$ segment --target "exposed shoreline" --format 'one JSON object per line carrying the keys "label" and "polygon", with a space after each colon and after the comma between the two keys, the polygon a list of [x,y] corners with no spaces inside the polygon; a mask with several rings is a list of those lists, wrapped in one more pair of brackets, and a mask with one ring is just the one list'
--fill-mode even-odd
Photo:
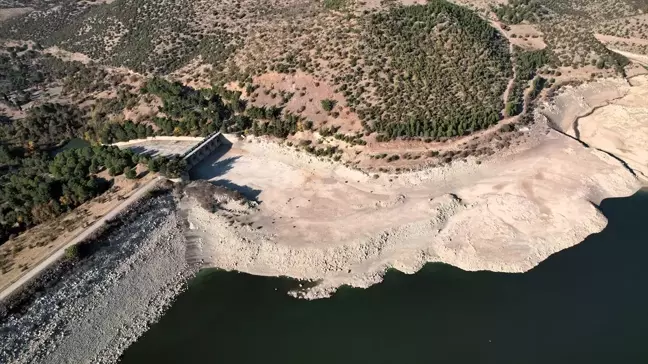
{"label": "exposed shoreline", "polygon": [[[606,226],[606,220],[596,207],[604,198],[629,196],[641,188],[641,183],[622,163],[603,152],[587,147],[555,131],[547,130],[547,134],[540,143],[509,157],[497,158],[479,165],[472,162],[458,163],[444,170],[424,171],[373,180],[359,172],[338,166],[328,170],[325,162],[313,160],[306,162],[315,172],[307,177],[311,187],[291,186],[291,179],[303,180],[290,168],[303,165],[303,160],[278,146],[263,142],[235,142],[230,157],[238,160],[222,174],[216,173],[221,182],[259,190],[263,203],[257,208],[234,215],[228,212],[211,213],[202,208],[190,196],[181,203],[195,237],[201,241],[206,266],[239,271],[257,275],[282,276],[320,282],[317,286],[295,295],[311,299],[327,297],[342,285],[366,287],[380,282],[386,269],[393,268],[406,273],[414,273],[428,262],[443,262],[468,271],[487,270],[502,272],[524,272],[534,267],[550,255],[577,244]],[[237,165],[252,163],[250,158],[258,158],[284,177],[274,185],[259,186],[263,181],[238,180]],[[293,207],[277,207],[279,198],[287,198],[286,204],[298,204]],[[333,203],[330,207],[325,200],[333,198]],[[258,169],[258,165],[250,164],[247,168]],[[347,181],[352,179],[360,181],[353,185]]]}
{"label": "exposed shoreline", "polygon": [[[598,105],[592,101],[573,113],[551,113],[553,124],[564,125],[566,132],[549,129],[547,116],[539,115],[529,131],[529,142],[478,163],[473,157],[445,166],[413,172],[373,176],[260,138],[235,139],[226,154],[219,153],[196,169],[196,176],[247,195],[248,201],[206,182],[195,182],[185,189],[181,200],[168,193],[142,202],[124,217],[121,225],[98,239],[97,250],[76,265],[63,268],[43,284],[46,288],[19,310],[3,313],[0,325],[0,361],[16,363],[116,362],[124,349],[146,331],[150,324],[158,320],[199,267],[212,267],[268,276],[284,276],[318,283],[291,294],[308,299],[329,297],[340,286],[368,287],[381,281],[388,268],[412,274],[428,263],[441,262],[469,271],[526,272],[556,252],[581,243],[586,237],[605,228],[607,221],[597,207],[604,198],[632,196],[643,184],[595,132],[598,125],[604,125],[608,136],[614,133],[613,125],[600,124],[599,109],[586,118],[579,115]],[[573,124],[557,124],[556,120],[576,115],[581,130],[587,130],[594,145],[588,146],[572,136]],[[623,149],[636,165],[644,165],[643,154]],[[616,107],[632,107],[632,100],[614,95]],[[624,120],[626,128],[643,127],[643,118]],[[577,97],[585,89],[571,88],[557,98]],[[629,134],[623,134],[626,145],[642,145]],[[611,102],[597,94],[601,102]]]}
{"label": "exposed shoreline", "polygon": [[[190,195],[180,205],[191,227],[191,234],[201,242],[206,266],[268,276],[283,276],[320,282],[317,286],[295,294],[310,299],[327,297],[342,285],[366,287],[381,281],[385,271],[390,268],[413,274],[428,262],[442,262],[469,271],[526,272],[555,253],[580,243],[588,236],[601,231],[608,223],[597,207],[604,198],[631,196],[644,184],[642,170],[647,161],[641,149],[645,135],[630,131],[648,127],[648,121],[640,117],[626,117],[618,110],[614,116],[619,120],[592,116],[618,109],[629,115],[647,115],[648,109],[640,100],[648,90],[648,77],[639,77],[631,84],[623,80],[606,80],[574,87],[568,85],[552,102],[542,105],[525,143],[478,163],[473,157],[447,166],[407,173],[370,175],[279,145],[254,138],[231,138],[231,149],[217,159],[206,161],[194,171],[195,177],[238,190],[261,202],[257,207],[234,213],[228,208],[207,212]],[[587,144],[580,140],[573,130],[588,130]],[[606,135],[596,134],[604,126]]]}

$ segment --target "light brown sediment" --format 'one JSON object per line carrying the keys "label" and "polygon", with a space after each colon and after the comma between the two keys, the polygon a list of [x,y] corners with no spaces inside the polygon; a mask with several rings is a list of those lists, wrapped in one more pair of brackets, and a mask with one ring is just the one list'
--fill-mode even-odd
{"label": "light brown sediment", "polygon": [[309,298],[327,297],[341,285],[365,287],[379,282],[388,267],[412,274],[429,262],[444,262],[466,270],[487,270],[505,272],[523,272],[532,268],[552,254],[576,244],[606,227],[606,220],[596,207],[604,198],[627,196],[637,191],[642,184],[623,163],[613,156],[547,127],[544,116],[538,113],[530,143],[479,164],[470,159],[443,167],[396,175],[382,174],[375,178],[362,172],[322,160],[287,147],[252,138],[234,140],[231,149],[218,160],[208,160],[198,167],[196,176],[246,192],[261,203],[245,213],[212,212],[199,207],[195,199],[188,195],[181,204],[192,229],[191,234],[202,242],[205,263],[210,266],[262,275],[280,275],[319,281],[319,285],[299,294]]}

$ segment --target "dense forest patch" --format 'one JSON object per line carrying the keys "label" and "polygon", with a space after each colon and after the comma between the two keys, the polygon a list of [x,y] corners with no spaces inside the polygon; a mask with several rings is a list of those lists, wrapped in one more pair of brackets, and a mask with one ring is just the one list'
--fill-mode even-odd
{"label": "dense forest patch", "polygon": [[538,22],[550,17],[551,11],[538,0],[512,0],[512,1],[492,7],[493,10],[499,18],[509,24],[518,24],[524,21],[533,22]]}
{"label": "dense forest patch", "polygon": [[152,78],[144,88],[144,92],[159,96],[163,103],[161,111],[167,116],[153,119],[163,135],[200,135],[205,136],[215,131],[220,131],[230,133],[251,131],[256,135],[272,135],[283,138],[298,132],[298,126],[307,123],[299,117],[288,113],[282,113],[282,109],[278,107],[248,107],[245,101],[241,99],[241,92],[235,91],[230,91],[220,87],[215,87],[208,89],[194,89],[190,87],[184,86],[177,82],[172,83],[161,78]]}
{"label": "dense forest patch", "polygon": [[[14,119],[3,117],[0,126],[0,245],[12,234],[20,233],[31,226],[51,219],[75,208],[86,201],[106,191],[111,185],[111,181],[97,176],[99,172],[106,170],[110,177],[123,174],[130,179],[138,178],[135,169],[137,164],[146,165],[150,171],[159,172],[169,177],[181,176],[186,166],[179,157],[156,157],[140,156],[127,149],[121,150],[117,147],[101,145],[57,151],[58,147],[73,138],[79,138],[98,133],[88,121],[82,110],[72,104],[47,103],[29,108],[24,118]],[[101,124],[118,130],[117,135],[130,138],[143,130],[153,135],[153,129],[127,122],[120,124],[115,123]]]}
{"label": "dense forest patch", "polygon": [[515,77],[513,86],[508,96],[505,114],[509,116],[517,115],[523,111],[524,103],[524,90],[528,87],[529,81],[533,80],[536,75],[537,70],[549,62],[549,56],[547,50],[527,51],[520,48],[516,48],[514,53],[515,63]]}
{"label": "dense forest patch", "polygon": [[98,178],[94,174],[104,169],[109,169],[112,176],[120,174],[135,165],[136,161],[130,151],[112,147],[96,146],[70,150],[60,153],[53,159],[46,153],[26,151],[20,148],[10,148],[0,145],[0,187],[0,245],[10,234],[20,232],[33,225],[46,221],[72,209],[91,198],[107,190],[110,186],[108,181]]}
{"label": "dense forest patch", "polygon": [[508,43],[496,30],[472,11],[444,1],[438,0],[427,4],[393,8],[373,15],[367,20],[356,52],[358,60],[352,63],[348,73],[336,77],[342,90],[351,106],[355,107],[368,128],[383,134],[388,138],[403,136],[420,136],[435,138],[457,136],[495,124],[500,118],[499,111],[503,108],[502,95],[512,73]]}

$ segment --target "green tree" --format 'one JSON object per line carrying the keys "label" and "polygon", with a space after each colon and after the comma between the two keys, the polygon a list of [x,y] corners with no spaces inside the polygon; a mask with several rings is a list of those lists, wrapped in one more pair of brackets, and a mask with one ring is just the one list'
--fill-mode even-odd
{"label": "green tree", "polygon": [[79,246],[75,244],[65,249],[65,255],[66,259],[74,261],[80,259],[81,255]]}
{"label": "green tree", "polygon": [[161,166],[160,164],[160,160],[157,158],[153,158],[148,162],[147,167],[151,172],[157,172],[159,171]]}
{"label": "green tree", "polygon": [[124,169],[124,175],[129,179],[135,179],[137,176],[136,170],[134,168],[126,167]]}
{"label": "green tree", "polygon": [[325,100],[321,100],[321,105],[324,111],[330,112],[335,106],[337,101],[329,99],[323,99]]}
{"label": "green tree", "polygon": [[506,104],[505,111],[505,115],[508,117],[510,117],[518,114],[518,104],[514,102],[509,102]]}

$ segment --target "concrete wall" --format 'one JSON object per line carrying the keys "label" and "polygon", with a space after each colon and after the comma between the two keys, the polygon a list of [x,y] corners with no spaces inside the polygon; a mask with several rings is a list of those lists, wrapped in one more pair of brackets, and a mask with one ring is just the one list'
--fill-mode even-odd
{"label": "concrete wall", "polygon": [[188,170],[192,168],[199,163],[206,157],[216,150],[222,143],[222,136],[220,132],[217,132],[205,138],[203,142],[198,145],[186,154],[183,158],[187,163]]}

